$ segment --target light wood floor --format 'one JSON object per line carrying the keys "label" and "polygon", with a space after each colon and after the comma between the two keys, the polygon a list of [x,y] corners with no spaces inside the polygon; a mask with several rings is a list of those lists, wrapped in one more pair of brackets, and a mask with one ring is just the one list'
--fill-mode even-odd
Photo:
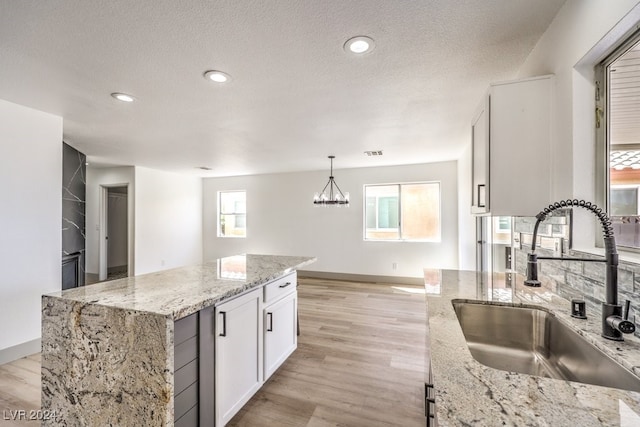
{"label": "light wood floor", "polygon": [[[232,420],[228,426],[274,427],[297,426],[321,427],[328,426],[425,426],[423,405],[425,332],[425,305],[421,287],[319,280],[300,278],[299,283],[299,312],[301,333],[296,351]],[[39,421],[10,421],[10,410],[36,410],[40,408],[40,355],[36,354],[5,365],[0,366],[0,426],[39,426]]]}
{"label": "light wood floor", "polygon": [[229,426],[314,426],[425,426],[423,401],[424,387],[425,320],[426,314],[423,287],[396,286],[377,284],[299,279],[299,313],[301,333],[296,351],[237,415],[230,421]]}
{"label": "light wood floor", "polygon": [[[39,426],[40,422],[37,417],[37,413],[30,411],[37,411],[41,409],[40,391],[41,387],[40,374],[41,361],[39,353],[0,366],[0,426],[7,427],[17,426],[21,427],[34,426]],[[32,421],[27,420],[31,415]]]}

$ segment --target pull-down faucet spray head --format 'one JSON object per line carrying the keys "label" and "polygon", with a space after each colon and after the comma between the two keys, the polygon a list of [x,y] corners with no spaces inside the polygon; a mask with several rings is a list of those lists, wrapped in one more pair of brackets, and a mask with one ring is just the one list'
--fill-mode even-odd
{"label": "pull-down faucet spray head", "polygon": [[[542,284],[538,279],[537,263],[538,259],[553,259],[569,261],[596,262],[606,262],[605,290],[606,301],[602,303],[602,336],[610,340],[623,341],[622,333],[631,333],[635,331],[635,325],[627,320],[628,312],[628,304],[625,310],[625,317],[622,316],[622,306],[618,304],[618,277],[617,273],[618,257],[611,220],[603,211],[594,204],[583,200],[569,199],[551,204],[537,215],[532,238],[531,251],[528,255],[527,268],[527,279],[523,282],[527,286],[538,287]],[[557,209],[568,207],[582,207],[592,212],[600,221],[603,232],[603,239],[605,246],[605,259],[570,258],[562,257],[538,257],[535,253],[537,235],[539,224],[546,219],[548,214]]]}
{"label": "pull-down faucet spray head", "polygon": [[546,213],[543,211],[536,216],[537,220],[534,227],[532,241],[532,248],[530,252],[527,257],[527,278],[524,282],[525,286],[536,287],[540,287],[541,283],[538,279],[538,271],[537,256],[535,253],[535,247],[538,229],[540,223],[546,219]]}
{"label": "pull-down faucet spray head", "polygon": [[532,287],[540,287],[541,283],[538,279],[537,259],[537,255],[534,253],[529,253],[527,261],[527,277],[523,284]]}

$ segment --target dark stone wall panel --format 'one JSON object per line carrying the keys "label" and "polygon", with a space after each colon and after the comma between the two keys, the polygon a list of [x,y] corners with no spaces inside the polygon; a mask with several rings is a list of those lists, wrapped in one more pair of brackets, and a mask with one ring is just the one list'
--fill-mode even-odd
{"label": "dark stone wall panel", "polygon": [[[85,262],[85,248],[86,180],[86,155],[63,142],[63,169],[62,192],[62,258],[74,254],[80,254],[79,263],[78,286],[84,286]],[[71,283],[63,277],[63,283]]]}

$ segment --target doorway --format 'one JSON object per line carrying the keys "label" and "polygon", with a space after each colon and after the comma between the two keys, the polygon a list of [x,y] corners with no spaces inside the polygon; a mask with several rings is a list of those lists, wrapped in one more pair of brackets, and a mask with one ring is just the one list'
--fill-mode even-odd
{"label": "doorway", "polygon": [[128,191],[128,185],[119,185],[115,186],[102,186],[101,221],[99,281],[118,279],[129,276],[129,256]]}

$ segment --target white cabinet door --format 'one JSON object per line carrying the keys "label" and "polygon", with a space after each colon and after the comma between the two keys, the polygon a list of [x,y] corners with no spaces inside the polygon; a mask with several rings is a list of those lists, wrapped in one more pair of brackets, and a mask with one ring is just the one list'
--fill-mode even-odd
{"label": "white cabinet door", "polygon": [[262,385],[262,350],[263,346],[262,317],[262,288],[257,289],[216,307],[215,377],[216,425],[221,426],[225,425]]}
{"label": "white cabinet door", "polygon": [[552,178],[554,158],[552,154],[553,132],[553,78],[549,76],[539,77],[492,85],[490,103],[490,211],[493,215],[518,216],[534,216],[552,202]]}
{"label": "white cabinet door", "polygon": [[472,213],[485,213],[489,211],[488,201],[489,189],[489,97],[486,97],[475,116],[472,122]]}
{"label": "white cabinet door", "polygon": [[292,292],[277,302],[269,306],[264,309],[264,366],[265,380],[269,378],[275,371],[289,356],[297,348],[297,327],[296,323],[297,309],[297,292]]}
{"label": "white cabinet door", "polygon": [[472,121],[472,169],[471,173],[472,189],[471,212],[475,214],[485,214],[490,213],[495,216],[534,216],[551,202],[553,163],[553,76],[542,76],[527,79],[493,84]]}

